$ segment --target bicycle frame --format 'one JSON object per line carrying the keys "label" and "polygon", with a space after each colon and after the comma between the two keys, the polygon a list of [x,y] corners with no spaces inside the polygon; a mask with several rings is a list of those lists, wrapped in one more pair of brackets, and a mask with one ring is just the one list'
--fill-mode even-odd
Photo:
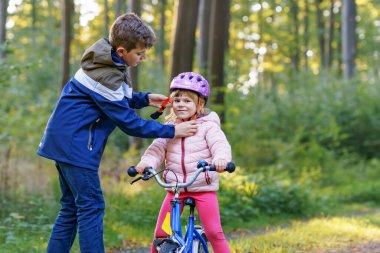
{"label": "bicycle frame", "polygon": [[185,237],[182,236],[181,218],[180,209],[181,211],[181,206],[179,198],[179,189],[174,189],[178,191],[174,193],[174,196],[171,202],[172,207],[171,212],[171,219],[170,223],[171,229],[173,233],[170,237],[175,241],[178,242],[181,248],[180,252],[192,253],[193,248],[192,248],[194,237],[200,241],[206,253],[208,253],[207,244],[203,237],[199,233],[194,226],[194,218],[195,220],[194,211],[194,207],[190,206],[190,213],[189,215]]}
{"label": "bicycle frame", "polygon": [[[196,179],[200,173],[207,171],[215,171],[216,169],[214,165],[209,165],[204,161],[200,161],[197,166],[199,170],[194,173],[190,180],[185,183],[177,183],[179,182],[169,184],[162,181],[159,175],[153,168],[149,167],[145,168],[144,174],[131,182],[132,184],[141,179],[145,181],[149,180],[152,177],[154,177],[157,183],[164,188],[169,189],[173,189],[174,195],[171,201],[171,206],[170,227],[172,231],[172,235],[169,237],[173,242],[177,243],[181,247],[175,252],[188,253],[193,253],[193,243],[194,239],[199,240],[202,245],[204,252],[209,253],[205,239],[202,236],[195,228],[194,221],[194,215],[195,205],[190,204],[190,212],[185,236],[183,238],[181,223],[181,205],[179,197],[181,188],[185,188],[191,185]],[[235,166],[231,161],[227,166],[225,170],[231,173],[235,170]],[[133,177],[137,175],[136,169],[133,166],[128,169],[129,176]]]}

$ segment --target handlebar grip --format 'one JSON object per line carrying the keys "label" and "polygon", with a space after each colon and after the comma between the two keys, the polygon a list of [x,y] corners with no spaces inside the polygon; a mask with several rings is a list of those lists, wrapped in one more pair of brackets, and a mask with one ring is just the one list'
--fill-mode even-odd
{"label": "handlebar grip", "polygon": [[[230,173],[234,172],[236,167],[234,163],[233,162],[229,162],[224,170],[225,171],[229,172]],[[216,166],[214,165],[210,165],[209,168],[210,168],[209,171],[216,171]]]}
{"label": "handlebar grip", "polygon": [[234,172],[236,167],[234,163],[233,162],[229,162],[226,167],[225,171],[228,171],[230,173]]}
{"label": "handlebar grip", "polygon": [[135,177],[138,173],[136,169],[135,170],[135,166],[131,166],[128,170],[127,172],[130,177]]}

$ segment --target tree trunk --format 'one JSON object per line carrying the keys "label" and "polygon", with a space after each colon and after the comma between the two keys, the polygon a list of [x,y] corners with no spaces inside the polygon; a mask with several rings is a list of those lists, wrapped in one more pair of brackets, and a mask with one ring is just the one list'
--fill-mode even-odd
{"label": "tree trunk", "polygon": [[213,1],[207,0],[201,0],[199,10],[199,25],[200,29],[199,32],[200,34],[198,46],[198,66],[200,70],[200,72],[207,80],[208,78],[207,74],[208,62],[209,62],[208,55],[209,50],[210,28],[210,24],[211,2]]}
{"label": "tree trunk", "polygon": [[298,70],[299,66],[300,55],[299,50],[300,50],[299,39],[299,25],[298,18],[299,8],[297,3],[295,0],[291,0],[293,1],[290,1],[290,6],[291,14],[293,21],[293,26],[292,33],[294,37],[291,53],[291,62],[294,69]]}
{"label": "tree trunk", "polygon": [[322,11],[321,10],[320,5],[323,0],[316,0],[315,5],[316,3],[316,9],[317,23],[318,39],[320,51],[320,64],[321,68],[325,68],[326,64],[325,49],[325,40],[324,35],[325,31],[324,27]]}
{"label": "tree trunk", "polygon": [[327,42],[327,68],[329,68],[330,69],[332,65],[333,55],[333,50],[332,45],[334,37],[335,24],[334,13],[334,0],[330,0],[330,4],[331,4],[330,8],[329,27]]}
{"label": "tree trunk", "polygon": [[210,33],[212,36],[210,40],[209,51],[209,66],[208,71],[209,81],[212,87],[212,102],[214,103],[215,109],[218,112],[222,123],[225,119],[224,106],[224,92],[225,88],[224,81],[224,56],[229,24],[228,19],[230,8],[230,0],[213,0],[212,3],[211,12]]}
{"label": "tree trunk", "polygon": [[158,35],[157,52],[158,57],[159,59],[159,63],[162,69],[165,69],[165,57],[164,53],[166,48],[165,37],[165,25],[166,21],[165,14],[165,9],[167,2],[167,0],[164,0],[160,1],[160,27]]}
{"label": "tree trunk", "polygon": [[5,49],[6,35],[6,24],[7,16],[8,0],[0,0],[0,61],[5,58],[6,53]]}
{"label": "tree trunk", "polygon": [[108,0],[104,0],[104,36],[108,38],[109,30],[109,18],[108,14],[109,10]]}
{"label": "tree trunk", "polygon": [[71,18],[73,14],[73,9],[74,5],[73,0],[63,0],[62,17],[62,61],[61,65],[62,69],[61,90],[63,88],[68,81],[70,76],[70,49],[71,41],[72,25]]}
{"label": "tree trunk", "polygon": [[343,68],[343,72],[344,78],[348,79],[353,77],[355,73],[355,59],[357,51],[356,46],[356,36],[355,32],[356,26],[356,19],[355,21],[356,13],[356,7],[355,0],[343,0],[342,19],[342,48]]}
{"label": "tree trunk", "polygon": [[37,9],[37,4],[36,0],[32,0],[31,2],[32,6],[32,14],[31,12],[32,20],[32,33],[31,40],[32,38],[32,43],[34,46],[36,42],[37,26],[36,28],[37,18],[37,13],[38,7]]}
{"label": "tree trunk", "polygon": [[309,0],[306,0],[304,1],[305,5],[305,9],[304,26],[304,64],[306,70],[308,67],[308,58],[307,53],[309,49]]}
{"label": "tree trunk", "polygon": [[170,75],[171,79],[179,73],[188,71],[192,71],[193,57],[194,53],[195,41],[195,35],[197,20],[199,0],[194,0],[190,1],[186,0],[180,0],[176,2],[177,6],[175,13],[174,22],[175,23],[174,34],[171,45],[172,57],[170,66]]}
{"label": "tree trunk", "polygon": [[114,6],[115,12],[115,18],[116,18],[121,15],[125,13],[126,11],[126,0],[116,0],[114,5],[115,7]]}

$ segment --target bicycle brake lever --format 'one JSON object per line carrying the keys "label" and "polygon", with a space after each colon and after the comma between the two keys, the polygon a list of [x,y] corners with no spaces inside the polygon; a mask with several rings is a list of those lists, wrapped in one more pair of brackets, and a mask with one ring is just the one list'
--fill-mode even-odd
{"label": "bicycle brake lever", "polygon": [[135,179],[130,182],[131,185],[143,178],[141,175],[140,177],[139,177]]}

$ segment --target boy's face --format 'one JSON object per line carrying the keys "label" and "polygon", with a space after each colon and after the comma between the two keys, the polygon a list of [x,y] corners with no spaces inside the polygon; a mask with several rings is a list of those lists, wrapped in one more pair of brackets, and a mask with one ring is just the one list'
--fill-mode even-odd
{"label": "boy's face", "polygon": [[129,51],[128,51],[122,47],[118,47],[116,51],[120,58],[122,58],[127,65],[131,67],[135,67],[136,66],[142,61],[145,59],[146,48],[138,45],[137,47]]}

